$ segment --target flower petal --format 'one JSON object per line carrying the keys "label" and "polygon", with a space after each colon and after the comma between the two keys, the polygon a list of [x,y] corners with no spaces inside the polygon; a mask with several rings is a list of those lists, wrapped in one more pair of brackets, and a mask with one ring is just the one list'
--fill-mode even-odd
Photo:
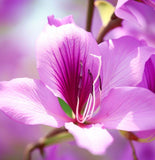
{"label": "flower petal", "polygon": [[121,0],[117,1],[116,9],[117,8],[121,7],[124,3],[128,1],[129,0]]}
{"label": "flower petal", "polygon": [[151,58],[146,62],[144,72],[142,81],[137,85],[145,88],[147,88],[153,92],[155,93],[155,59],[154,61],[155,56],[153,56],[155,55],[151,56]]}
{"label": "flower petal", "polygon": [[123,130],[130,131],[137,131],[150,130],[155,129],[155,100],[155,95],[150,91],[146,89],[138,87],[117,87],[119,88],[112,89],[107,97],[103,99],[99,113],[94,118],[92,121],[95,123],[95,122],[99,122],[103,124],[105,128],[110,128]]}
{"label": "flower petal", "polygon": [[129,1],[125,3],[119,8],[118,9],[117,8],[115,12],[117,16],[123,19],[123,21],[122,25],[126,30],[128,33],[128,35],[132,35],[132,36],[142,40],[145,40],[150,46],[155,47],[155,30],[154,32],[155,25],[155,21],[152,20],[152,17],[155,17],[155,13],[153,8],[145,4],[134,1]]}
{"label": "flower petal", "polygon": [[155,129],[153,130],[144,131],[134,132],[134,134],[138,137],[138,141],[143,142],[150,142],[154,140],[155,140]]}
{"label": "flower petal", "polygon": [[153,0],[143,0],[144,2],[145,3],[150,6],[154,8],[155,10],[155,1]]}
{"label": "flower petal", "polygon": [[68,129],[71,134],[73,134],[78,145],[79,146],[88,150],[92,153],[95,154],[103,154],[106,150],[108,146],[112,143],[113,139],[109,133],[104,129],[103,129],[99,126],[95,125],[87,126],[87,128],[83,128],[76,125],[72,123],[66,123],[65,125],[66,129]]}
{"label": "flower petal", "polygon": [[121,37],[126,36],[128,35],[127,31],[122,27],[117,27],[115,28],[110,31],[105,35],[104,40],[115,39],[117,39]]}
{"label": "flower petal", "polygon": [[57,27],[59,27],[59,26],[71,23],[74,23],[72,16],[65,17],[62,19],[55,19],[54,15],[50,15],[52,16],[48,16],[48,24],[52,26],[53,25]]}
{"label": "flower petal", "polygon": [[[51,22],[55,19],[50,20],[51,25],[47,25],[44,31],[40,36],[38,40],[37,47],[37,64],[40,77],[43,82],[49,86],[55,95],[61,98],[66,101],[75,113],[76,111],[77,97],[80,91],[80,110],[82,109],[81,106],[85,104],[90,92],[92,88],[92,79],[96,79],[100,65],[99,61],[97,57],[101,55],[97,44],[95,40],[90,33],[87,32],[80,28],[70,21],[65,20],[64,24],[61,20],[56,20],[58,22]],[[59,21],[60,23],[57,25]]]}
{"label": "flower petal", "polygon": [[106,96],[108,92],[111,88],[122,86],[136,86],[142,79],[143,72],[145,64],[145,63],[154,52],[154,49],[149,47],[144,46],[144,44],[136,39],[131,37],[126,36],[121,38],[107,41],[108,42],[101,43],[100,48],[103,54],[102,61],[102,71],[101,76],[103,77],[102,80],[102,88],[103,92],[102,93],[102,97]]}
{"label": "flower petal", "polygon": [[[149,21],[150,23],[152,20],[152,16],[155,14],[153,8],[152,8],[149,6],[145,5],[145,4],[134,1],[127,1],[127,2],[120,6],[120,8],[116,9],[115,13],[116,13],[117,16],[121,18],[136,24],[143,28],[147,26]],[[141,29],[140,27],[139,29]]]}
{"label": "flower petal", "polygon": [[20,122],[27,124],[43,124],[55,127],[59,127],[63,125],[65,121],[69,121],[69,119],[61,108],[59,104],[58,100],[52,93],[42,82],[38,80],[34,80],[26,78],[18,78],[20,79],[15,79],[8,82],[1,82],[0,85],[0,110],[1,110],[9,116],[14,119]]}

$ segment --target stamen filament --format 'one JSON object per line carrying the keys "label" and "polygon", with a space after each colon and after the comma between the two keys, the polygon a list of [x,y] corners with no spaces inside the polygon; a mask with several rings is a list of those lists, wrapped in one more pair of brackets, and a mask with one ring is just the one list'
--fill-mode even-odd
{"label": "stamen filament", "polygon": [[80,96],[80,92],[82,84],[82,80],[83,72],[83,64],[84,63],[80,62],[80,77],[78,87],[78,96],[77,94],[78,98]]}
{"label": "stamen filament", "polygon": [[78,95],[77,99],[76,112],[76,118],[79,123],[79,97]]}
{"label": "stamen filament", "polygon": [[89,114],[91,108],[92,100],[92,94],[89,94],[89,95],[86,106],[84,112],[81,119],[80,117],[79,119],[79,96],[77,99],[76,113],[76,118],[79,123],[84,123],[87,119],[89,117],[88,113]]}
{"label": "stamen filament", "polygon": [[[79,123],[84,123],[84,122],[92,117],[94,112],[96,101],[95,85],[98,79],[100,80],[99,77],[100,79],[101,63],[101,56],[97,56],[92,54],[90,54],[96,58],[98,58],[99,62],[99,67],[97,75],[94,81],[93,82],[92,87],[92,91],[89,95],[87,101],[82,117],[81,119],[79,116],[79,94],[77,97],[76,114],[76,118]],[[100,84],[100,89],[98,90],[101,90],[101,81]],[[81,67],[82,69],[82,64]],[[81,72],[80,75],[81,77]]]}
{"label": "stamen filament", "polygon": [[[88,116],[89,111],[90,111],[92,100],[92,94],[89,94],[89,96],[87,102],[87,103],[84,110],[83,117],[84,119],[87,118]],[[84,117],[85,117],[85,118],[84,118]]]}
{"label": "stamen filament", "polygon": [[94,112],[96,100],[95,87],[95,85],[97,81],[100,76],[101,66],[101,57],[99,56],[91,55],[93,56],[97,58],[98,58],[99,62],[99,67],[97,75],[93,83],[93,104],[90,115],[89,114],[89,119],[92,117]]}

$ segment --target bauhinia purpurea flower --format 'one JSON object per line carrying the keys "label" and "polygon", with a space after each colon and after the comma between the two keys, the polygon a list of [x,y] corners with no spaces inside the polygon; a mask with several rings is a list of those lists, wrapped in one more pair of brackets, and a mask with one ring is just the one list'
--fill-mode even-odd
{"label": "bauhinia purpurea flower", "polygon": [[[145,63],[153,53],[153,49],[145,46],[142,42],[128,36],[117,39],[104,42],[98,45],[92,35],[76,25],[71,16],[65,18],[60,20],[53,17],[55,16],[48,16],[48,23],[41,34],[37,42],[37,66],[40,78],[39,80],[24,78],[20,78],[0,83],[0,109],[12,118],[23,123],[32,125],[37,124],[43,124],[58,128],[64,126],[74,137],[79,146],[86,149],[95,154],[102,154],[111,143],[113,139],[106,129],[118,129],[128,131],[137,131],[154,129],[155,125],[155,99],[154,94],[145,88],[135,87],[142,79]],[[67,104],[72,112],[70,116],[67,115],[60,105],[60,101]]]}

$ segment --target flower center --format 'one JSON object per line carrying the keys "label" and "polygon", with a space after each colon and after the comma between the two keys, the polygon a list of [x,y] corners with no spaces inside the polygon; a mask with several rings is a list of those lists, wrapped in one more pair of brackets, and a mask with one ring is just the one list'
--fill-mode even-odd
{"label": "flower center", "polygon": [[88,120],[92,118],[95,109],[96,99],[96,91],[95,89],[97,81],[99,80],[99,90],[100,92],[102,87],[101,82],[100,76],[101,64],[101,57],[99,56],[94,55],[90,54],[99,61],[99,68],[97,72],[98,72],[97,75],[93,81],[93,76],[90,70],[88,70],[88,76],[90,76],[91,82],[91,87],[89,95],[83,111],[83,112],[82,116],[79,112],[79,107],[80,99],[79,101],[81,85],[82,81],[83,69],[83,65],[81,61],[80,63],[81,68],[80,73],[80,78],[78,88],[77,100],[76,111],[76,119],[79,123],[83,123]]}

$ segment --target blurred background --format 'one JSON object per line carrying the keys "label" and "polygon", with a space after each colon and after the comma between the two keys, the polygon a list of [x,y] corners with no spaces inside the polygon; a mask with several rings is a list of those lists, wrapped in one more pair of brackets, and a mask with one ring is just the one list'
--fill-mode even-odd
{"label": "blurred background", "polygon": [[[35,50],[36,52],[36,40],[39,35],[47,22],[47,16],[53,14],[58,18],[62,18],[69,15],[73,15],[74,20],[77,25],[85,29],[86,24],[87,0],[56,0],[58,1],[50,0],[0,0],[0,81],[5,81],[13,79],[13,78],[26,77],[37,79],[38,75],[36,67]],[[0,160],[23,160],[24,151],[27,145],[35,142],[41,137],[45,136],[52,128],[39,125],[33,126],[24,125],[12,120],[0,112]],[[84,160],[88,159],[93,160],[112,160],[116,159],[121,160],[126,160],[127,157],[132,160],[132,152],[128,142],[116,132],[111,131],[114,137],[114,143],[108,148],[107,153],[103,156],[95,156],[91,154],[87,151],[79,148],[74,143],[65,143],[53,146],[47,148],[47,160],[62,160]],[[98,33],[101,26],[101,21],[99,17],[98,11],[95,9],[93,20],[92,31],[95,38]],[[143,152],[143,148],[146,148],[146,146],[137,144],[139,151],[143,158],[146,156],[146,159],[150,155],[155,158],[155,153],[149,151],[152,151],[152,146],[155,147],[153,143],[147,146],[147,148],[151,146],[150,150]],[[40,160],[42,159],[37,150],[33,154],[33,160]]]}

